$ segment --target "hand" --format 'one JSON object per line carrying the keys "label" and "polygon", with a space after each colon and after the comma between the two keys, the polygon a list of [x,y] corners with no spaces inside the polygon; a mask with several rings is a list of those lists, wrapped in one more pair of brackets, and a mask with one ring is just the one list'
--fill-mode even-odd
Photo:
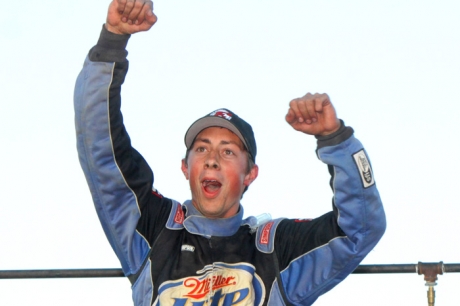
{"label": "hand", "polygon": [[289,105],[289,109],[285,119],[295,130],[303,132],[310,135],[323,136],[334,133],[336,131],[340,128],[340,122],[337,116],[334,108],[327,94],[315,94],[307,93],[305,96],[292,100]]}
{"label": "hand", "polygon": [[149,0],[112,0],[108,10],[107,20],[105,25],[107,30],[116,34],[131,34],[143,31],[147,31],[154,25],[157,20],[156,16],[153,12],[153,2]]}

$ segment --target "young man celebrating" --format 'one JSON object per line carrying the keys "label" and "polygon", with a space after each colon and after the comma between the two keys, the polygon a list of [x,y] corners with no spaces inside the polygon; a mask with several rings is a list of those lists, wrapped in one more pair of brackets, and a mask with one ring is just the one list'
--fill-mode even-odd
{"label": "young man celebrating", "polygon": [[261,221],[254,217],[243,218],[243,208],[240,203],[243,194],[258,175],[258,167],[255,163],[257,151],[254,135],[250,125],[228,109],[219,109],[195,121],[185,134],[186,155],[181,168],[190,185],[192,199],[182,204],[161,195],[153,188],[153,173],[141,155],[132,147],[121,116],[121,87],[128,69],[126,46],[131,34],[150,29],[156,21],[151,0],[113,0],[98,42],[90,51],[77,81],[75,95],[77,142],[80,161],[88,182],[97,212],[109,241],[120,260],[124,273],[132,282],[134,305],[310,305],[322,294],[328,291],[351,273],[382,236],[385,229],[385,217],[368,158],[360,142],[354,138],[352,129],[339,120],[328,96],[324,94],[309,94],[290,102],[286,120],[295,130],[314,136],[318,139],[318,156],[329,168],[334,195],[332,211],[312,220],[297,220],[281,219]]}

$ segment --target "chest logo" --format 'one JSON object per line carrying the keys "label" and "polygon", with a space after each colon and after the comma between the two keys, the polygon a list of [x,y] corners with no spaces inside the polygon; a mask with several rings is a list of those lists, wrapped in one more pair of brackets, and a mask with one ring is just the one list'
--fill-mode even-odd
{"label": "chest logo", "polygon": [[244,263],[236,264],[214,263],[197,272],[198,276],[192,276],[174,281],[163,282],[160,286],[158,292],[159,296],[154,304],[159,305],[190,306],[205,306],[220,305],[225,306],[236,305],[245,306],[262,305],[265,298],[265,288],[260,278],[255,272],[254,266]]}

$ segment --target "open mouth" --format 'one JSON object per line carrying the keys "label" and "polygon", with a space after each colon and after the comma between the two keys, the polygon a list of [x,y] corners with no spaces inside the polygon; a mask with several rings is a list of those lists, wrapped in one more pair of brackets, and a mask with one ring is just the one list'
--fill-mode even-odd
{"label": "open mouth", "polygon": [[218,191],[221,187],[222,185],[219,181],[215,180],[203,180],[202,183],[202,185],[205,191],[209,193],[214,193]]}

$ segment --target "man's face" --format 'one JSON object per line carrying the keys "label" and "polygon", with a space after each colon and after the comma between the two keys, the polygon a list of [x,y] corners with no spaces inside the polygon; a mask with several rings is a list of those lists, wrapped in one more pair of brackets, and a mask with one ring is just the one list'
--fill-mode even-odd
{"label": "man's face", "polygon": [[259,167],[255,166],[248,171],[248,165],[247,154],[241,141],[236,135],[226,128],[214,127],[210,127],[200,132],[197,136],[188,156],[188,161],[182,160],[182,170],[185,176],[190,182],[190,186],[192,194],[192,202],[195,208],[208,218],[227,218],[233,216],[238,212],[240,199],[246,186],[248,186],[256,179]]}

